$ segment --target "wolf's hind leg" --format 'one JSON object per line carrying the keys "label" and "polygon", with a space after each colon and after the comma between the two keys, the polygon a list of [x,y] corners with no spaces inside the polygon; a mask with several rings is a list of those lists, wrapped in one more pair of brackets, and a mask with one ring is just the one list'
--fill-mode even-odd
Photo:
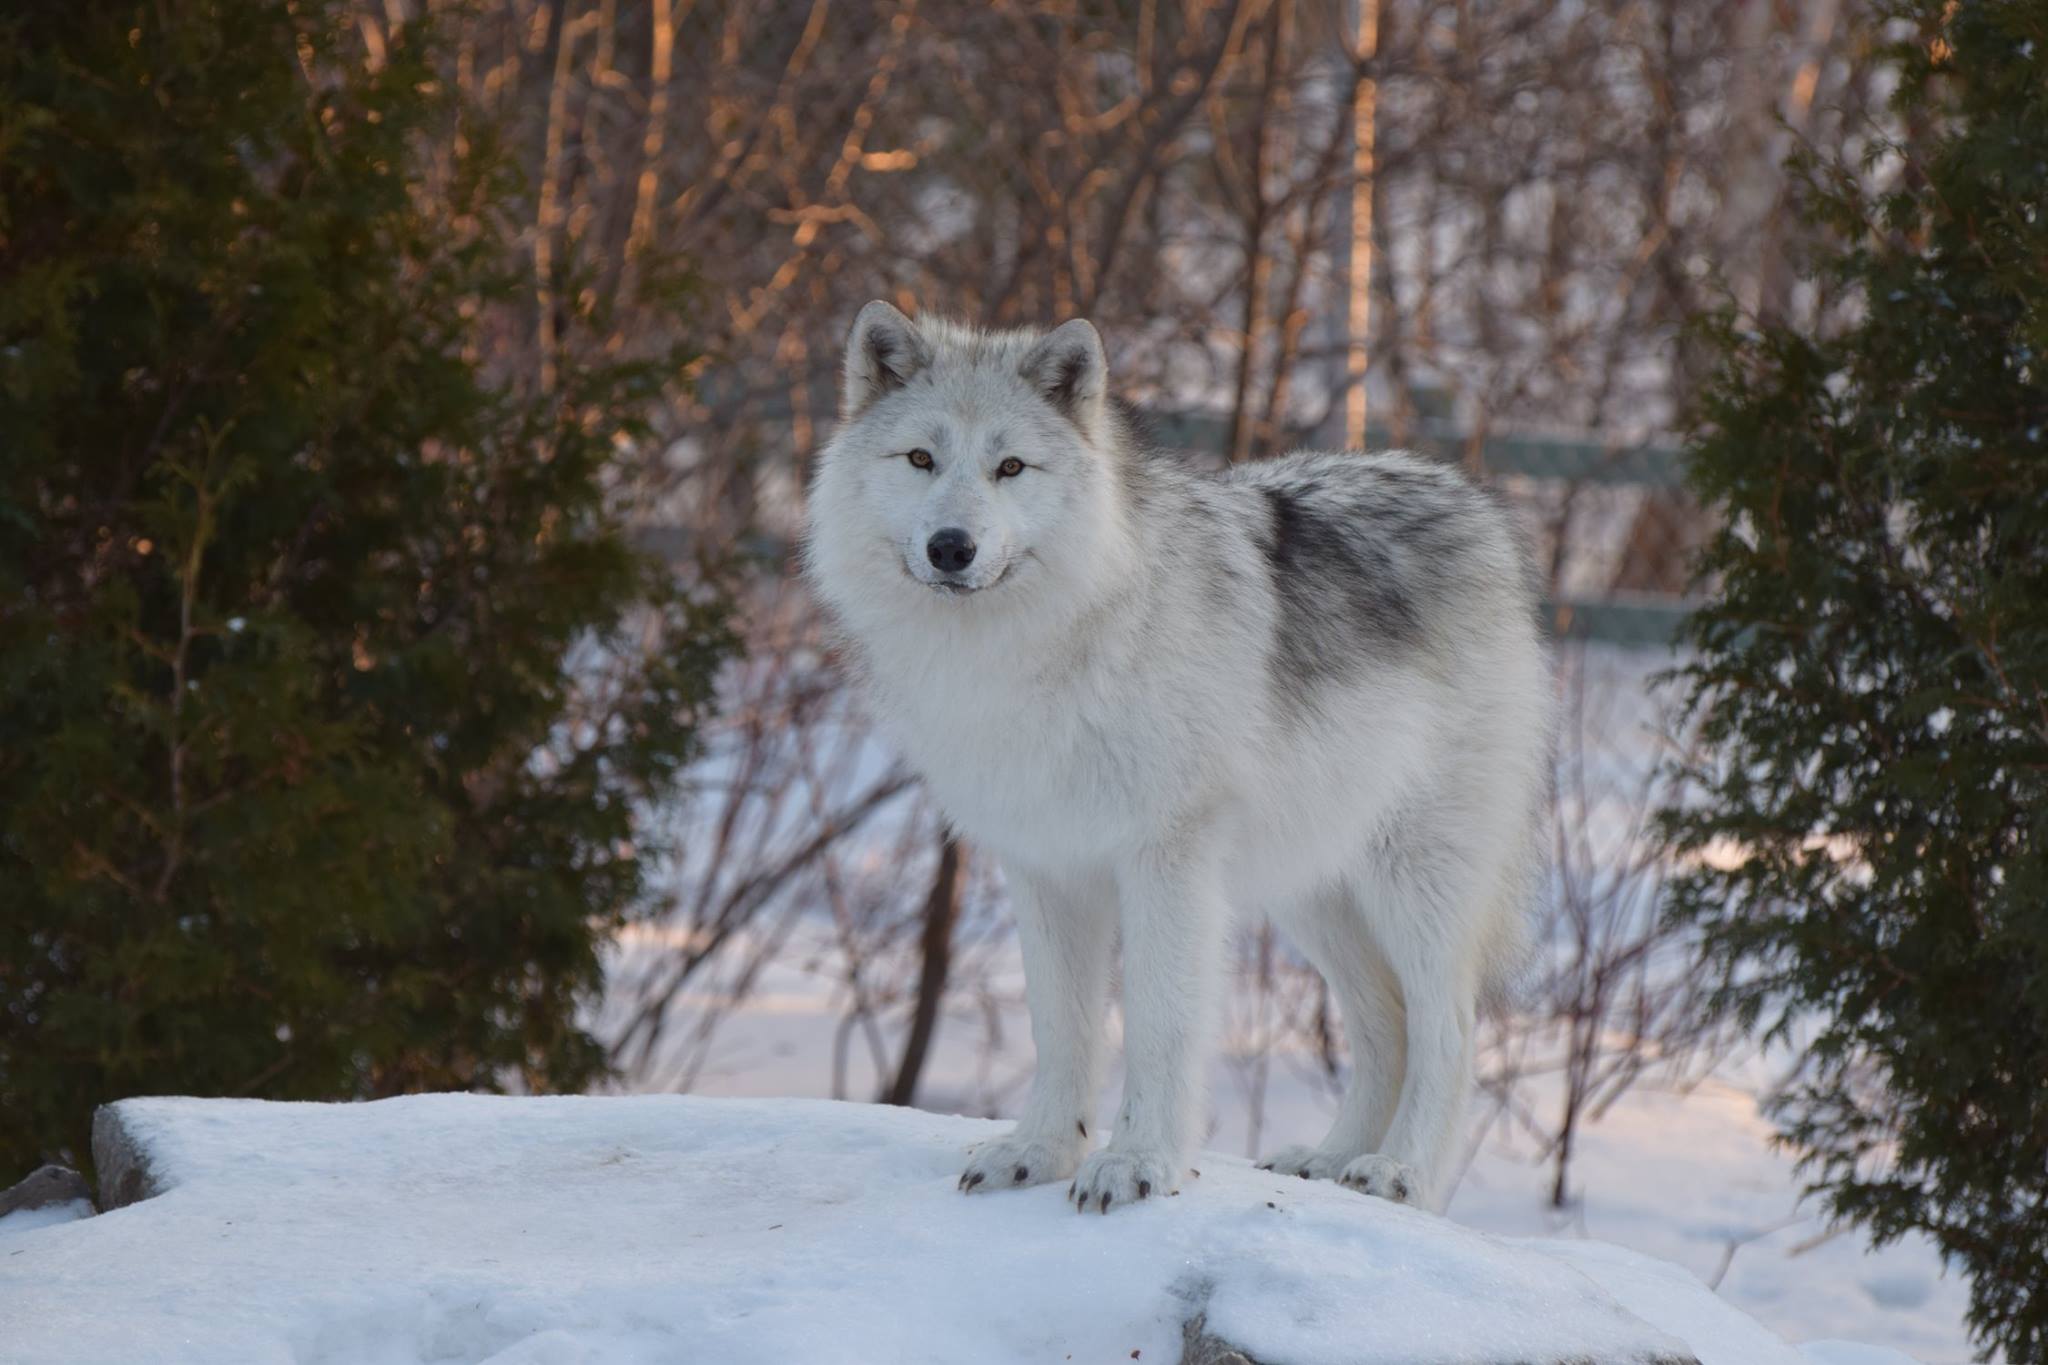
{"label": "wolf's hind leg", "polygon": [[968,1193],[1034,1185],[1070,1178],[1088,1147],[1092,1111],[1101,1083],[1104,1013],[1106,1008],[1115,912],[1114,889],[1107,880],[1063,882],[1012,873],[1010,878],[1036,1053],[1036,1066],[1031,1096],[1013,1133],[975,1148],[959,1182]]}
{"label": "wolf's hind leg", "polygon": [[1442,1180],[1464,1116],[1471,1081],[1478,992],[1479,952],[1458,933],[1467,881],[1460,877],[1455,891],[1436,881],[1405,877],[1388,881],[1389,900],[1373,907],[1375,933],[1401,991],[1405,1026],[1405,1066],[1392,1119],[1377,1149],[1350,1162],[1338,1176],[1343,1183],[1366,1193],[1436,1209],[1443,1200]]}
{"label": "wolf's hind leg", "polygon": [[1394,1114],[1405,1067],[1404,1019],[1399,985],[1388,963],[1371,936],[1354,887],[1345,885],[1322,890],[1278,917],[1282,929],[1321,974],[1338,1003],[1341,1027],[1350,1053],[1352,1073],[1331,1128],[1317,1146],[1288,1146],[1261,1163],[1264,1168],[1304,1178],[1336,1179],[1352,1161],[1381,1145]]}

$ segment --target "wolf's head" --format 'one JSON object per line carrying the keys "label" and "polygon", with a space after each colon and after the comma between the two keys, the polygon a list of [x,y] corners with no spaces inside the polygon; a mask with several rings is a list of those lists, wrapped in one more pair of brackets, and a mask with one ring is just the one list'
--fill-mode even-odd
{"label": "wolf's head", "polygon": [[1073,320],[1048,333],[975,331],[932,319],[912,320],[885,302],[866,304],[855,321],[845,355],[840,427],[821,454],[809,502],[809,571],[833,606],[987,612],[1055,597],[1075,602],[1073,590],[1114,572],[1120,538],[1119,462],[1129,458],[1119,439],[1119,419],[1109,410],[1106,360],[1099,335],[1087,321]]}

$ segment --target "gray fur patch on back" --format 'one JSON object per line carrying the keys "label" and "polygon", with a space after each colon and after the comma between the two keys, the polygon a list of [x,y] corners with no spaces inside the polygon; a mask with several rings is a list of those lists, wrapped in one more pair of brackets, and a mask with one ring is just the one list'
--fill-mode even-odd
{"label": "gray fur patch on back", "polygon": [[1318,693],[1331,681],[1355,674],[1368,662],[1419,652],[1441,631],[1450,600],[1486,572],[1489,542],[1500,541],[1499,511],[1478,488],[1447,467],[1404,456],[1322,456],[1294,458],[1234,469],[1232,481],[1256,487],[1267,505],[1265,525],[1253,538],[1270,576],[1277,608],[1270,683],[1293,715],[1312,709]]}

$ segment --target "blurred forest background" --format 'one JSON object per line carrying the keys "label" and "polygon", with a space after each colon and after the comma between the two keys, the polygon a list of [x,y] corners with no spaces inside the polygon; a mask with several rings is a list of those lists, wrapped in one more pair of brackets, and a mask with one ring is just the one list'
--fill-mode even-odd
{"label": "blurred forest background", "polygon": [[[1710,993],[1697,932],[1666,915],[1672,865],[1656,823],[1699,744],[1692,720],[1651,684],[1702,589],[1691,564],[1718,524],[1686,489],[1679,449],[1718,362],[1703,316],[1823,334],[1857,314],[1855,293],[1807,265],[1827,234],[1798,209],[1794,149],[1886,185],[1934,124],[1893,105],[1896,41],[1928,43],[1922,27],[1860,0],[1009,0],[985,5],[904,0],[222,0],[217,5],[80,6],[75,21],[1,19],[0,327],[10,342],[0,528],[20,609],[0,607],[7,658],[0,873],[24,913],[0,941],[0,1099],[38,1122],[0,1146],[9,1165],[70,1154],[86,1103],[141,1089],[373,1096],[423,1086],[714,1088],[751,1068],[846,1097],[1005,1113],[1029,1078],[998,869],[947,831],[853,710],[789,566],[807,462],[829,433],[843,330],[870,297],[1001,326],[1091,317],[1159,443],[1215,465],[1314,444],[1424,447],[1508,494],[1540,552],[1565,714],[1543,953],[1514,1009],[1487,1025],[1480,1132],[1514,1133],[1554,1208],[1570,1210],[1585,1131],[1634,1087],[1785,1079]],[[1347,1055],[1323,985],[1265,927],[1246,926],[1232,992],[1215,1146],[1265,1148],[1269,1090],[1338,1091]],[[243,699],[340,727],[303,753],[205,731],[182,708],[195,669],[227,669]],[[214,816],[327,754],[363,786],[314,792],[277,824],[294,856],[268,865]],[[316,382],[357,386],[351,401],[312,414],[255,412],[229,371],[331,348]],[[336,296],[267,330],[204,321],[258,276]],[[279,199],[264,251],[229,249],[260,195]],[[137,277],[77,305],[67,288],[122,258]],[[352,476],[301,457],[354,442],[376,450]],[[119,698],[123,741],[85,737],[107,694]],[[63,419],[30,418],[56,376],[68,385]],[[332,822],[367,802],[392,816],[350,834]],[[67,224],[126,216],[118,230],[67,241]],[[121,122],[154,103],[164,125],[143,137]],[[44,646],[83,619],[91,647]],[[87,772],[105,799],[64,798]],[[441,328],[401,347],[409,318]],[[208,922],[234,943],[190,946]]]}
{"label": "blurred forest background", "polygon": [[[1563,657],[1568,719],[1549,956],[1520,1015],[1495,1033],[1486,1066],[1504,1120],[1541,1130],[1561,1206],[1578,1125],[1642,1075],[1679,1082],[1718,1061],[1737,1040],[1700,1023],[1685,940],[1659,920],[1662,863],[1650,827],[1675,733],[1645,689],[1683,605],[1706,517],[1681,488],[1674,433],[1706,366],[1684,324],[1729,303],[1757,317],[1820,320],[1836,302],[1795,270],[1810,231],[1788,207],[1784,157],[1801,137],[1852,158],[1885,125],[1888,85],[1870,17],[1838,4],[1150,3],[1115,5],[574,4],[493,7],[455,20],[462,80],[522,137],[536,181],[535,260],[575,254],[620,278],[646,250],[678,252],[702,272],[688,333],[705,356],[632,500],[645,542],[673,555],[740,542],[759,548],[745,591],[748,658],[730,673],[702,782],[673,816],[700,837],[618,967],[605,1031],[631,1084],[690,1087],[717,1053],[723,1024],[777,964],[799,964],[835,1001],[831,1093],[1005,1109],[1023,1076],[1015,1065],[930,1093],[919,1075],[939,1027],[997,1042],[1011,979],[995,869],[956,846],[848,709],[801,594],[783,574],[806,460],[830,430],[842,328],[870,296],[1001,325],[1088,315],[1109,339],[1114,374],[1164,443],[1220,463],[1317,443],[1430,447],[1511,493],[1539,545]],[[1253,1097],[1273,1059],[1308,1056],[1336,1087],[1343,1047],[1321,984],[1264,931],[1246,937],[1230,1030]],[[683,322],[663,315],[619,318],[621,338]],[[1522,1080],[1563,1077],[1538,1100]]]}

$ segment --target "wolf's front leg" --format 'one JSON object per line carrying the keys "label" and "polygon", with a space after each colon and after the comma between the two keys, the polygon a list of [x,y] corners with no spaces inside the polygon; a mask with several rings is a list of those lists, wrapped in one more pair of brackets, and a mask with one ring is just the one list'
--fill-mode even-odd
{"label": "wolf's front leg", "polygon": [[1101,1084],[1103,1015],[1106,1006],[1115,910],[1114,889],[1107,879],[1062,881],[1011,872],[1010,877],[1036,1052],[1036,1068],[1030,1100],[1012,1135],[978,1146],[959,1180],[961,1189],[971,1192],[1020,1187],[1065,1179],[1073,1174],[1088,1146],[1093,1107]]}
{"label": "wolf's front leg", "polygon": [[1188,838],[1170,850],[1147,852],[1120,873],[1126,1074],[1124,1102],[1109,1145],[1084,1161],[1071,1190],[1078,1209],[1097,1212],[1176,1189],[1201,1118],[1213,1003],[1220,971],[1226,912],[1211,853],[1202,839]]}

